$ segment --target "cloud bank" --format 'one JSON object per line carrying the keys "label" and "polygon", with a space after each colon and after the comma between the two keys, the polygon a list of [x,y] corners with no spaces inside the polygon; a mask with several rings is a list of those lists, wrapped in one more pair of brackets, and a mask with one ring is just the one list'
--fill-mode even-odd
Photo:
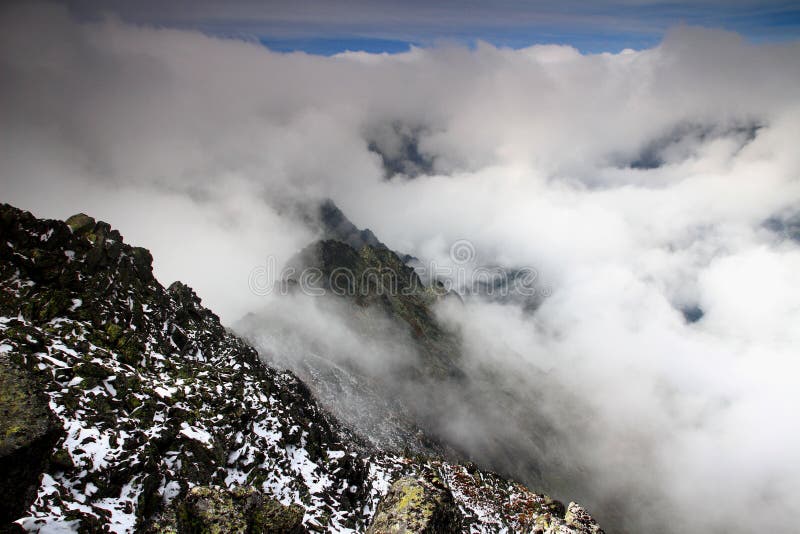
{"label": "cloud bank", "polygon": [[[292,214],[297,202],[331,197],[358,226],[371,228],[389,247],[446,264],[451,243],[470,238],[482,263],[535,267],[553,294],[532,314],[515,306],[471,300],[464,306],[442,306],[441,317],[464,333],[468,362],[497,369],[512,388],[536,390],[542,372],[549,378],[547,402],[538,408],[571,439],[560,453],[581,468],[569,471],[569,498],[583,499],[600,519],[611,517],[620,530],[659,532],[789,532],[800,509],[800,425],[797,420],[800,328],[799,244],[764,225],[769,218],[788,219],[800,211],[800,43],[753,45],[730,33],[684,27],[673,29],[655,49],[586,56],[566,46],[537,46],[515,51],[480,43],[474,50],[445,45],[390,56],[350,53],[329,57],[274,53],[254,43],[212,38],[196,32],[129,25],[113,19],[90,23],[76,22],[65,9],[37,5],[7,8],[0,15],[0,179],[3,200],[45,216],[63,218],[81,210],[112,223],[132,242],[152,249],[159,279],[187,281],[229,324],[266,303],[248,289],[248,274],[271,254],[283,262],[314,237]],[[385,167],[387,151],[401,158],[409,141],[424,165]],[[414,167],[413,180],[401,172]]]}

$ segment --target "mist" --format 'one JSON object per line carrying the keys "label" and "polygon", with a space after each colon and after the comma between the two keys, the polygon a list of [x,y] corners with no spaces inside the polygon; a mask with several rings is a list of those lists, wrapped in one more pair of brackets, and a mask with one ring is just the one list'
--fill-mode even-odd
{"label": "mist", "polygon": [[[253,292],[249,275],[272,257],[280,267],[317,236],[297,215],[296,208],[330,197],[360,228],[368,227],[392,249],[447,267],[452,243],[468,238],[476,252],[471,264],[534,268],[547,295],[533,312],[516,303],[473,298],[442,301],[437,317],[462,336],[466,370],[489,369],[514,399],[537,399],[512,411],[455,414],[444,433],[477,457],[487,457],[477,436],[502,429],[522,447],[531,436],[518,436],[516,418],[534,412],[551,428],[558,449],[544,436],[532,458],[551,467],[541,480],[563,497],[581,500],[610,532],[790,532],[800,509],[800,425],[797,418],[800,333],[800,244],[765,222],[788,220],[800,212],[800,42],[755,44],[734,33],[686,26],[672,28],[656,48],[586,55],[568,46],[542,45],[510,50],[480,42],[474,49],[446,43],[392,55],[349,52],[330,57],[274,52],[255,42],[212,37],[198,32],[129,24],[112,16],[97,22],[76,21],[65,7],[34,3],[0,10],[0,198],[39,216],[62,219],[81,211],[111,223],[129,242],[152,250],[156,275],[163,284],[182,279],[230,326],[251,313],[266,320],[243,331],[266,355],[289,366],[314,348],[338,365],[347,362],[406,391],[394,364],[414,357],[404,333],[379,323],[362,332],[336,306]],[[454,391],[448,407],[462,401]]]}

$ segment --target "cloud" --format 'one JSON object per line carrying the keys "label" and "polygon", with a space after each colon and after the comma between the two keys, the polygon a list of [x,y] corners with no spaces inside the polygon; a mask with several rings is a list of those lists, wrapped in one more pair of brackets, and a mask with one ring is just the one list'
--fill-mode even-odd
{"label": "cloud", "polygon": [[[521,399],[539,390],[538,404],[517,406],[512,418],[497,425],[492,405],[477,419],[454,417],[451,435],[478,439],[469,424],[527,443],[516,430],[526,410],[534,410],[559,432],[558,449],[539,450],[564,482],[556,496],[585,500],[602,521],[635,531],[789,531],[798,512],[800,430],[795,420],[799,310],[795,279],[800,263],[799,245],[766,228],[763,221],[800,212],[800,159],[796,147],[800,116],[800,42],[754,45],[731,33],[687,27],[673,28],[656,48],[615,54],[582,54],[570,47],[548,45],[512,50],[481,43],[473,49],[445,44],[394,55],[341,54],[330,58],[271,52],[255,43],[215,38],[193,31],[130,25],[116,19],[79,23],[66,9],[34,5],[7,7],[0,15],[0,172],[3,199],[42,216],[63,218],[81,210],[110,222],[131,242],[153,249],[159,279],[187,281],[228,324],[267,304],[247,287],[250,272],[273,254],[281,265],[315,236],[293,213],[297,205],[330,196],[359,227],[369,227],[391,248],[445,264],[454,241],[471,239],[480,263],[535,267],[553,293],[533,315],[510,305],[469,300],[465,306],[443,306],[440,316],[465,333],[468,364],[497,369],[502,382]],[[414,150],[431,165],[395,165],[402,173],[386,181],[383,159],[369,144],[396,148],[391,132],[413,133]],[[332,342],[349,331],[328,314],[301,313],[296,312],[297,344],[336,328]],[[366,350],[355,336],[351,352],[365,360],[382,349]],[[681,310],[694,305],[704,313],[697,322],[687,323]],[[647,165],[636,164],[649,150],[654,156]]]}

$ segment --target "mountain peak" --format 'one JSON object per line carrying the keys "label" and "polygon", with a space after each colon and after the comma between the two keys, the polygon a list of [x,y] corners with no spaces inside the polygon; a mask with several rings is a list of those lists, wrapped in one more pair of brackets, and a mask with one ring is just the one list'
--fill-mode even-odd
{"label": "mountain peak", "polygon": [[331,239],[343,242],[358,250],[367,245],[376,248],[389,248],[381,242],[378,239],[371,230],[367,229],[362,230],[355,226],[345,215],[331,199],[326,199],[319,205],[319,218],[323,231],[323,237],[327,239]]}

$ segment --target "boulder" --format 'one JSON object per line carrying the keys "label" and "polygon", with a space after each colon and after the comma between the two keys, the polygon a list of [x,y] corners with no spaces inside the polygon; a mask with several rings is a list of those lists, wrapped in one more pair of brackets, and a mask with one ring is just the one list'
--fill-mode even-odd
{"label": "boulder", "polygon": [[79,213],[68,218],[65,222],[75,234],[81,234],[92,230],[95,225],[95,220],[84,213]]}
{"label": "boulder", "polygon": [[394,482],[386,495],[381,501],[376,512],[373,522],[367,530],[367,534],[399,534],[403,533],[436,534],[461,533],[461,515],[449,490],[437,483],[411,477],[403,477]]}
{"label": "boulder", "polygon": [[7,524],[24,515],[36,497],[41,475],[47,467],[55,445],[63,431],[48,406],[48,399],[39,384],[30,372],[13,363],[6,353],[0,353],[0,524]]}

